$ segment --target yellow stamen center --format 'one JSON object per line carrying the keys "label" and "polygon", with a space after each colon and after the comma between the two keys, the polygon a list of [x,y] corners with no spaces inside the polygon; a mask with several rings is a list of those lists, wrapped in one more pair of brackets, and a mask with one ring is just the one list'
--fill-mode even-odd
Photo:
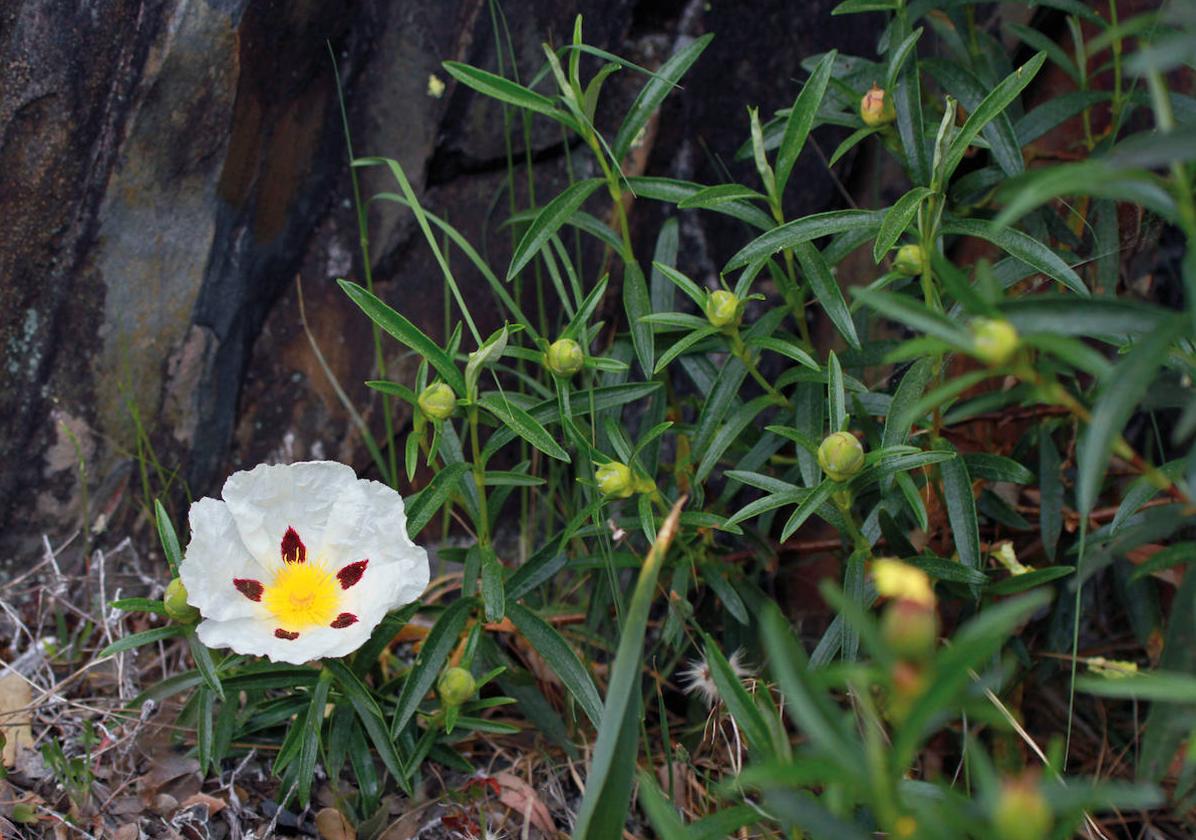
{"label": "yellow stamen center", "polygon": [[262,603],[276,619],[281,629],[299,631],[316,626],[328,626],[337,615],[340,599],[340,591],[336,578],[318,563],[284,563],[264,590]]}

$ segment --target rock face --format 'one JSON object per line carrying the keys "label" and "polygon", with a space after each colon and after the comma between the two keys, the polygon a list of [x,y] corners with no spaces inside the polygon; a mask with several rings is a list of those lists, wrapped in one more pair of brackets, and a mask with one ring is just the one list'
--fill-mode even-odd
{"label": "rock face", "polygon": [[[863,51],[871,46],[822,0],[795,11],[785,0],[720,3],[613,0],[532,0],[506,3],[504,18],[483,0],[8,0],[0,12],[0,224],[0,459],[0,558],[26,556],[46,533],[56,540],[96,523],[129,523],[155,495],[180,501],[212,491],[231,469],[267,458],[340,458],[368,472],[370,465],[357,428],[328,375],[332,374],[376,435],[383,429],[379,407],[360,383],[375,374],[370,326],[334,285],[336,276],[364,277],[337,83],[339,72],[355,154],[392,156],[401,162],[429,210],[451,221],[499,267],[509,258],[507,146],[502,108],[453,84],[439,64],[450,58],[510,73],[513,59],[524,81],[541,67],[541,42],[564,43],[581,12],[588,42],[655,66],[686,40],[709,30],[717,35],[685,86],[666,103],[646,164],[647,172],[713,183],[747,133],[746,102],[768,113],[793,101],[804,57],[832,46]],[[442,278],[408,212],[384,200],[370,205],[370,251],[378,292],[436,337],[444,333]],[[581,150],[567,147],[553,126],[536,121],[529,136],[539,204],[593,164]],[[699,240],[697,272],[710,270],[742,243],[743,231],[689,213],[684,234]],[[832,202],[832,184],[817,159],[804,160],[797,211],[809,212]],[[621,72],[608,83],[600,122],[610,128],[643,81]],[[483,278],[457,252],[451,257],[472,308],[493,310]],[[635,208],[640,252],[648,254],[663,208]],[[381,170],[359,170],[363,196],[398,189]],[[412,371],[412,364],[389,342],[384,363],[392,377]],[[527,178],[520,171],[514,201],[528,207]],[[516,120],[511,144],[522,161],[524,137]]]}

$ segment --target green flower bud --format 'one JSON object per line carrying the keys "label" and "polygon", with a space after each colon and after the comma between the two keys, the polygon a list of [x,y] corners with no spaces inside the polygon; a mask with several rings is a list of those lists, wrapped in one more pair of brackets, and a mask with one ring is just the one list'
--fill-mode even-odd
{"label": "green flower bud", "polygon": [[420,408],[424,414],[435,420],[444,420],[452,415],[456,407],[456,396],[451,387],[441,382],[436,382],[425,388],[420,394],[417,401]]}
{"label": "green flower bud", "polygon": [[1043,840],[1049,836],[1054,822],[1050,807],[1034,779],[1024,777],[1017,780],[1004,782],[993,813],[995,836],[1001,840]]}
{"label": "green flower bud", "polygon": [[906,244],[899,248],[894,264],[895,269],[900,273],[906,276],[917,276],[922,273],[925,265],[925,253],[919,245],[913,244]]}
{"label": "green flower bud", "polygon": [[705,309],[705,313],[710,323],[714,326],[721,329],[730,329],[738,326],[742,319],[743,311],[743,303],[731,292],[724,290],[718,290],[708,293]]}
{"label": "green flower bud", "polygon": [[861,119],[867,127],[877,127],[893,122],[896,117],[895,109],[885,90],[874,84],[860,101],[859,112]]}
{"label": "green flower bud", "polygon": [[1007,321],[999,319],[977,318],[972,321],[970,326],[973,339],[973,352],[976,357],[990,366],[1000,366],[1009,361],[1017,351],[1019,344],[1019,337],[1015,328]]}
{"label": "green flower bud", "polygon": [[580,345],[572,339],[562,338],[553,343],[549,348],[545,357],[545,365],[555,375],[566,378],[571,377],[582,369],[584,365],[585,355]]}
{"label": "green flower bud", "polygon": [[448,706],[459,706],[473,697],[476,691],[476,682],[469,670],[459,667],[449,667],[440,674],[437,683],[437,691],[443,705]]}
{"label": "green flower bud", "polygon": [[853,434],[846,432],[836,432],[826,437],[819,447],[817,457],[820,465],[829,478],[838,483],[848,480],[862,469],[865,457],[863,447]]}
{"label": "green flower bud", "polygon": [[599,466],[596,471],[596,478],[599,490],[605,495],[620,498],[628,498],[637,491],[637,483],[630,468],[623,463],[612,461]]}
{"label": "green flower bud", "polygon": [[936,648],[939,629],[937,613],[933,605],[907,599],[900,599],[890,603],[885,609],[880,622],[881,636],[894,654],[901,659],[913,662],[921,662],[929,658]]}
{"label": "green flower bud", "polygon": [[190,624],[196,622],[200,616],[199,610],[188,603],[188,593],[180,578],[173,578],[167,586],[164,597],[164,605],[167,616],[177,623],[184,624]]}

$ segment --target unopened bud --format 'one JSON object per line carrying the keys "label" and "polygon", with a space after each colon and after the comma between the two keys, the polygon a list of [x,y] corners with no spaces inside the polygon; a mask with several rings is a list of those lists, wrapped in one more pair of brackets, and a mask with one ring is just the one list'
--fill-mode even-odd
{"label": "unopened bud", "polygon": [[450,667],[442,672],[437,681],[437,691],[443,705],[448,706],[459,706],[473,697],[476,691],[476,682],[469,670],[459,667]]}
{"label": "unopened bud", "polygon": [[441,382],[436,382],[425,388],[418,397],[418,405],[425,415],[435,420],[444,420],[452,415],[456,407],[456,396],[451,387]]}
{"label": "unopened bud", "polygon": [[1000,366],[1009,361],[1017,351],[1019,344],[1019,337],[1015,328],[1007,321],[1000,319],[976,318],[970,324],[973,341],[973,352],[976,357],[990,366]]}
{"label": "unopened bud", "polygon": [[1051,833],[1053,818],[1049,805],[1041,792],[1035,779],[1031,777],[1024,777],[1020,779],[1004,782],[993,813],[995,836],[1000,840],[1044,840]]}
{"label": "unopened bud", "polygon": [[896,117],[895,109],[885,90],[874,84],[860,101],[859,114],[865,125],[869,127],[877,127],[893,122]]}
{"label": "unopened bud", "polygon": [[630,468],[622,463],[613,461],[600,465],[596,471],[596,477],[598,488],[604,495],[621,498],[628,498],[636,492],[636,482]]}
{"label": "unopened bud", "polygon": [[901,659],[916,662],[924,661],[934,652],[937,642],[939,629],[937,613],[934,606],[907,599],[900,599],[890,603],[885,609],[880,624],[881,636],[894,654]]}
{"label": "unopened bud", "polygon": [[710,323],[717,328],[726,329],[737,327],[742,319],[743,311],[743,303],[731,292],[724,290],[719,290],[708,293],[705,309],[705,313]]}
{"label": "unopened bud", "polygon": [[582,348],[576,341],[566,338],[562,338],[553,343],[549,348],[545,357],[545,365],[552,373],[565,378],[571,377],[583,368],[585,357]]}
{"label": "unopened bud", "polygon": [[922,274],[925,264],[925,253],[921,246],[914,244],[907,244],[899,247],[894,263],[895,270],[904,275],[913,277]]}
{"label": "unopened bud", "polygon": [[167,586],[164,597],[164,606],[167,616],[177,623],[184,624],[193,624],[200,616],[199,610],[189,604],[187,591],[180,578],[173,578]]}
{"label": "unopened bud", "polygon": [[817,458],[820,465],[830,479],[837,482],[846,481],[858,473],[863,467],[865,458],[863,447],[853,434],[846,432],[837,432],[825,437],[818,449]]}

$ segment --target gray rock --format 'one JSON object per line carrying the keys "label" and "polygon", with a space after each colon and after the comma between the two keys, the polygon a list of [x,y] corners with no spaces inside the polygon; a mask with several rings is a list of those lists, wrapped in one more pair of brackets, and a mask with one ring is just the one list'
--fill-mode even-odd
{"label": "gray rock", "polygon": [[[57,540],[87,523],[124,531],[154,495],[170,499],[181,514],[184,484],[192,497],[213,491],[231,469],[266,458],[334,457],[371,469],[361,439],[299,322],[298,274],[309,326],[326,364],[376,435],[382,432],[381,408],[361,383],[374,374],[369,324],[335,287],[336,276],[363,277],[330,43],[343,82],[355,154],[393,156],[402,163],[429,210],[451,220],[500,269],[510,260],[510,231],[499,226],[508,208],[502,109],[452,83],[439,64],[449,58],[496,69],[498,51],[486,0],[372,0],[287,3],[262,0],[10,0],[0,12],[0,288],[0,459],[0,558],[27,557],[45,532]],[[530,0],[505,5],[519,76],[526,81],[542,64],[541,42],[563,43],[581,10],[588,42],[656,66],[683,40],[711,30],[717,37],[683,91],[668,100],[647,166],[650,172],[713,182],[746,134],[745,104],[759,104],[763,114],[790,103],[798,88],[800,58],[830,46],[866,51],[869,37],[828,16],[829,1],[794,6],[778,0],[735,3]],[[435,336],[443,336],[443,281],[421,235],[400,206],[374,203],[369,214],[377,291]],[[540,204],[567,183],[566,151],[574,168],[592,166],[583,152],[566,147],[556,126],[537,119],[530,137]],[[687,223],[715,266],[744,241],[743,228],[692,212]],[[451,255],[458,279],[487,329],[497,321],[486,283],[459,253]],[[819,209],[834,200],[817,158],[804,159],[797,213]],[[599,124],[610,130],[643,81],[624,71],[611,79]],[[645,262],[665,207],[636,206],[637,249]],[[414,363],[387,339],[387,372],[410,379]],[[362,192],[398,191],[383,170],[362,170]],[[519,173],[516,204],[528,206],[527,183]],[[432,75],[449,84],[439,98],[429,92]],[[589,248],[590,283],[602,251]],[[522,156],[523,135],[516,131],[512,148]]]}

